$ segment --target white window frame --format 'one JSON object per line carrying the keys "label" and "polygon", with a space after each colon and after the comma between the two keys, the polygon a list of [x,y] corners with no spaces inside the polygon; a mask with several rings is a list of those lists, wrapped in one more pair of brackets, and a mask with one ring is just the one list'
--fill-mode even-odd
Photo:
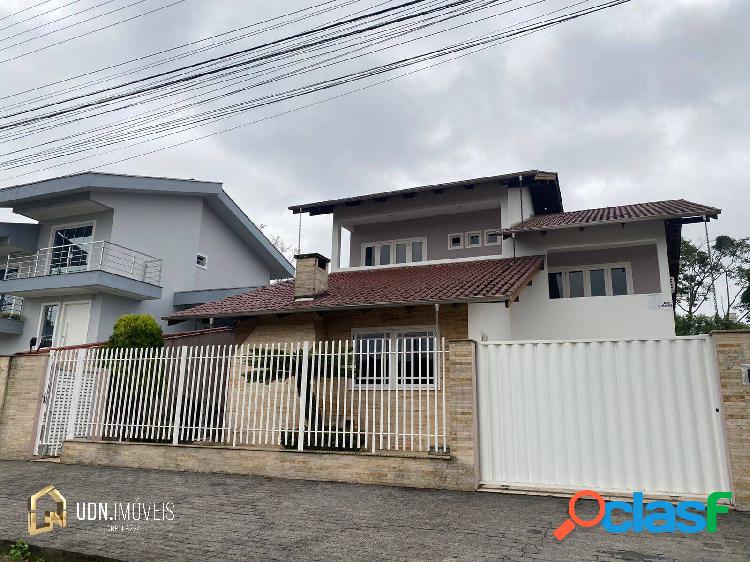
{"label": "white window frame", "polygon": [[61,223],[50,226],[49,239],[47,246],[49,247],[53,247],[56,231],[65,228],[72,228],[91,225],[92,227],[92,244],[96,239],[96,219],[92,219],[90,220],[81,221],[70,223]]}
{"label": "white window frame", "polygon": [[[196,257],[196,267],[206,270],[207,269],[207,265],[208,259],[206,254],[202,252],[197,252]],[[204,261],[204,265],[199,265],[201,264],[197,263],[199,257],[202,257]]]}
{"label": "white window frame", "polygon": [[[484,236],[483,241],[485,246],[502,246],[502,236],[500,233],[501,229],[499,228],[484,229]],[[488,236],[493,233],[497,233],[497,242],[489,242]]]}
{"label": "white window frame", "polygon": [[[553,299],[548,295],[548,300],[556,300],[578,298],[598,298],[602,296],[610,297],[617,296],[628,296],[634,294],[632,272],[632,268],[630,262],[616,262],[614,263],[585,265],[577,266],[555,267],[549,268],[548,274],[563,273],[563,296],[557,299]],[[611,270],[615,268],[625,268],[626,272],[627,288],[627,295],[613,295],[611,276]],[[590,278],[590,271],[601,269],[605,270],[605,295],[592,297],[591,293]],[[584,271],[584,297],[570,297],[569,271]]]}
{"label": "white window frame", "polygon": [[741,364],[742,376],[742,383],[745,385],[750,385],[750,364],[743,364],[742,366]]}
{"label": "white window frame", "polygon": [[[362,267],[380,267],[404,265],[411,263],[421,263],[426,261],[427,251],[427,237],[415,237],[409,238],[368,242],[363,242],[361,246],[360,263]],[[419,262],[412,262],[412,242],[422,242],[422,260]],[[406,262],[402,263],[396,263],[396,244],[406,244]],[[389,264],[380,264],[380,247],[386,245],[390,246],[390,253],[391,259]],[[365,266],[365,253],[367,247],[373,247],[373,266]]]}
{"label": "white window frame", "polygon": [[[439,329],[435,326],[422,326],[395,326],[376,328],[356,328],[351,330],[352,340],[356,340],[358,336],[363,336],[382,333],[387,334],[390,341],[392,351],[389,355],[388,384],[374,384],[370,383],[360,384],[354,375],[349,389],[377,390],[382,388],[396,390],[410,389],[419,390],[440,390],[440,371],[439,362],[445,360],[437,346],[440,340]],[[396,375],[397,345],[398,335],[407,332],[426,332],[431,331],[435,340],[435,348],[434,353],[437,358],[435,363],[434,384],[398,384]]]}
{"label": "white window frame", "polygon": [[[465,248],[475,248],[482,247],[483,243],[483,235],[482,231],[471,231],[465,233]],[[473,236],[477,236],[479,241],[477,244],[470,244],[470,238]]]}
{"label": "white window frame", "polygon": [[51,302],[44,302],[40,303],[38,323],[36,332],[37,342],[37,350],[41,342],[41,333],[43,324],[44,312],[45,307],[57,305],[57,312],[55,320],[50,348],[55,347],[57,338],[60,330],[58,330],[62,312],[62,301],[53,301]]}
{"label": "white window frame", "polygon": [[[464,249],[465,243],[464,237],[464,233],[463,232],[459,233],[453,233],[448,235],[448,250],[459,250]],[[459,246],[455,248],[452,244],[452,238],[459,237],[461,241]]]}

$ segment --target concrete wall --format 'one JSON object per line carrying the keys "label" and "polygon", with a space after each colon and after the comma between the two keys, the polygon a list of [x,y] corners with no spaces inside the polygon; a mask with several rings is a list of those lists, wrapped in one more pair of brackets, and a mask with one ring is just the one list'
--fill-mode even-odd
{"label": "concrete wall", "polygon": [[744,382],[742,376],[742,365],[750,364],[750,330],[742,331],[720,331],[711,333],[716,351],[723,402],[723,408],[728,446],[730,470],[732,475],[734,500],[737,508],[744,511],[750,511],[750,385]]}
{"label": "concrete wall", "polygon": [[[5,384],[4,398],[0,415],[0,459],[25,459],[31,457],[35,440],[36,423],[40,400],[43,392],[47,355],[30,355],[10,358]],[[0,385],[2,385],[2,370],[0,367]],[[9,358],[2,358],[1,362],[7,362]]]}
{"label": "concrete wall", "polygon": [[411,452],[352,453],[346,452],[300,452],[269,448],[245,448],[156,445],[146,444],[69,441],[64,443],[61,462],[68,464],[77,464],[203,472],[220,472],[296,479],[321,480],[415,487],[463,490],[475,490],[478,486],[475,350],[474,341],[449,341],[449,356],[446,368],[447,414],[447,426],[450,450],[448,455]]}

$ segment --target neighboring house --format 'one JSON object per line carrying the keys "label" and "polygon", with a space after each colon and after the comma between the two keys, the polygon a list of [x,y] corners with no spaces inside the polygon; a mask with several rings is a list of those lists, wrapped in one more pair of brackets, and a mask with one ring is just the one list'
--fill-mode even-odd
{"label": "neighboring house", "polygon": [[[303,255],[298,259],[296,279],[196,307],[174,315],[171,319],[236,318],[239,341],[255,342],[408,337],[413,334],[496,341],[674,336],[673,305],[679,259],[681,224],[716,218],[721,210],[683,200],[663,201],[564,213],[557,174],[534,170],[289,207],[294,213],[333,214],[332,273],[327,272],[328,259],[318,255]],[[350,232],[348,267],[341,268],[342,228]]]}
{"label": "neighboring house", "polygon": [[[268,284],[270,280],[293,276],[293,267],[224,191],[220,183],[97,173],[84,173],[0,189],[0,206],[39,222],[35,224],[0,223],[0,292],[3,296],[0,323],[0,353],[11,353],[28,349],[32,338],[36,338],[36,347],[72,345],[102,341],[109,337],[116,318],[129,313],[147,313],[159,318],[185,308]],[[185,331],[185,323],[173,331]]]}

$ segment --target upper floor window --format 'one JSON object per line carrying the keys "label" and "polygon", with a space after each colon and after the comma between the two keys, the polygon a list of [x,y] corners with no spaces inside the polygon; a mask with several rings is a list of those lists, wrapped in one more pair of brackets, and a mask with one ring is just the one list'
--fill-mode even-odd
{"label": "upper floor window", "polygon": [[549,294],[550,299],[602,296],[613,296],[633,294],[631,268],[629,263],[617,263],[615,264],[591,265],[577,267],[553,268],[548,272]]}
{"label": "upper floor window", "polygon": [[484,245],[487,246],[497,245],[501,245],[502,241],[502,237],[499,230],[493,229],[488,229],[484,231]]}
{"label": "upper floor window", "polygon": [[200,268],[205,269],[207,268],[207,256],[200,253],[196,255],[196,266]]}
{"label": "upper floor window", "polygon": [[426,249],[426,238],[416,238],[412,239],[397,240],[378,242],[370,242],[362,244],[362,250],[361,263],[365,266],[400,264],[416,262],[420,262],[425,259]]}
{"label": "upper floor window", "polygon": [[49,274],[70,273],[88,270],[89,256],[92,250],[94,224],[92,223],[57,227],[53,232],[49,262],[50,266]]}
{"label": "upper floor window", "polygon": [[482,234],[480,230],[475,232],[470,232],[466,233],[466,248],[478,247],[482,247]]}
{"label": "upper floor window", "polygon": [[464,237],[463,233],[456,233],[454,234],[450,234],[448,238],[448,245],[449,249],[462,249],[464,246]]}

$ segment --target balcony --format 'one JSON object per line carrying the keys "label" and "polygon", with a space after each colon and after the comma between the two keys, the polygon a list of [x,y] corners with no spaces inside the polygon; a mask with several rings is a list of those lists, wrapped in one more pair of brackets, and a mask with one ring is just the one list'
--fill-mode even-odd
{"label": "balcony", "polygon": [[18,335],[22,333],[24,319],[22,315],[23,309],[23,298],[4,294],[0,296],[0,334]]}
{"label": "balcony", "polygon": [[5,267],[5,277],[0,282],[0,292],[25,297],[43,297],[100,292],[141,300],[157,299],[161,297],[161,282],[162,260],[146,254],[106,241],[95,241],[84,243],[63,245],[39,249],[35,252],[15,254],[8,256]]}

